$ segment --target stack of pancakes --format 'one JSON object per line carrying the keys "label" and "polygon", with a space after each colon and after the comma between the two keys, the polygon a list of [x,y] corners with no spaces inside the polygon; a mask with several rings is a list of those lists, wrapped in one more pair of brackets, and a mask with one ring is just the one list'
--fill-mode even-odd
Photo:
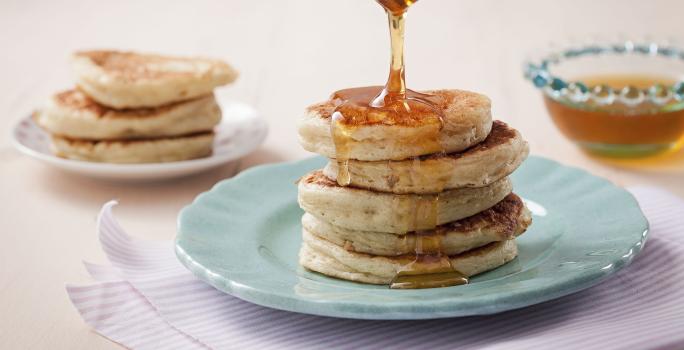
{"label": "stack of pancakes", "polygon": [[[492,122],[489,98],[483,95],[459,90],[426,91],[443,99],[441,125],[382,123],[356,126],[348,132],[345,146],[349,161],[336,161],[336,146],[331,134],[331,120],[339,101],[331,100],[311,106],[299,126],[300,141],[304,148],[331,158],[326,168],[308,173],[298,182],[299,204],[306,212],[302,218],[303,242],[300,252],[300,264],[308,269],[339,278],[373,284],[390,284],[397,274],[411,264],[425,244],[425,236],[439,240],[438,251],[427,252],[447,258],[453,269],[466,276],[472,276],[505,264],[517,256],[517,246],[514,239],[524,232],[531,223],[531,215],[520,198],[512,192],[512,184],[508,177],[524,160],[528,153],[528,145],[519,132],[500,121]],[[342,186],[336,181],[341,167],[349,173],[349,185]]]}
{"label": "stack of pancakes", "polygon": [[75,53],[72,58],[72,64],[76,77],[76,89],[56,93],[43,109],[35,115],[36,122],[51,134],[53,152],[59,156],[79,160],[115,163],[143,163],[176,161],[204,157],[211,154],[213,145],[213,128],[221,121],[221,111],[213,94],[213,89],[236,80],[237,72],[227,64],[221,61],[201,58],[183,58],[115,51],[85,51]]}

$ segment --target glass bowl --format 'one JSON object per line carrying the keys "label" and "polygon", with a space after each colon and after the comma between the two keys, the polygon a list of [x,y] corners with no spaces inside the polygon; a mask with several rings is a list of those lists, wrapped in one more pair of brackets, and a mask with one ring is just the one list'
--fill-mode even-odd
{"label": "glass bowl", "polygon": [[525,77],[541,90],[547,109],[555,124],[565,136],[590,152],[608,156],[635,157],[656,154],[681,147],[684,131],[684,50],[676,46],[648,41],[639,42],[624,40],[620,41],[572,45],[543,54],[538,58],[525,62],[524,69]]}

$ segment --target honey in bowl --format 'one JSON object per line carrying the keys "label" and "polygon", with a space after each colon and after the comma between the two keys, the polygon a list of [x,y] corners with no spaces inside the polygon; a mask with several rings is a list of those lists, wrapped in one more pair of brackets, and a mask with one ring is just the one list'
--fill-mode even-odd
{"label": "honey in bowl", "polygon": [[603,156],[626,158],[668,153],[681,147],[684,131],[684,48],[655,40],[591,40],[575,43],[560,49],[545,50],[543,55],[526,61],[523,67],[525,77],[536,87],[542,91],[547,108],[557,126],[565,135],[584,149]]}
{"label": "honey in bowl", "polygon": [[563,134],[589,151],[603,155],[629,157],[650,155],[679,148],[684,134],[684,108],[675,98],[664,104],[659,104],[640,98],[648,93],[657,96],[658,91],[652,90],[659,87],[667,94],[666,87],[675,85],[676,81],[670,78],[652,75],[618,74],[577,77],[574,81],[580,81],[595,95],[600,96],[605,91],[611,90],[615,93],[612,98],[634,95],[634,103],[626,103],[618,101],[608,101],[601,103],[592,100],[574,103],[568,99],[557,99],[548,94],[544,95],[545,104],[554,122]]}

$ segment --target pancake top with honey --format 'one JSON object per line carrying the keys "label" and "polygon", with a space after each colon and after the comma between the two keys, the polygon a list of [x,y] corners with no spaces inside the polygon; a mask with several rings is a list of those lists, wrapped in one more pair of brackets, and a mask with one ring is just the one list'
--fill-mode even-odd
{"label": "pancake top with honey", "polygon": [[[396,104],[390,103],[380,107],[369,106],[369,102],[376,102],[375,93],[381,91],[381,87],[355,88],[354,98],[344,97],[348,93],[343,90],[328,100],[308,107],[305,114],[298,124],[299,140],[304,149],[332,158],[367,161],[400,160],[435,153],[444,152],[448,153],[462,151],[483,141],[490,132],[492,124],[490,100],[486,96],[472,92],[457,90],[438,90],[421,93],[409,93],[409,112],[402,107],[395,110]],[[362,102],[356,103],[359,98]]]}
{"label": "pancake top with honey", "polygon": [[[392,107],[380,108],[369,106],[370,101],[382,91],[382,85],[347,89],[335,92],[329,100],[309,106],[307,112],[329,120],[335,111],[341,112],[344,118],[342,124],[354,126],[378,125],[418,126],[439,122],[439,118],[443,118],[443,122],[447,123],[454,114],[467,115],[469,110],[478,113],[483,110],[490,111],[490,101],[486,96],[472,92],[460,90],[436,90],[421,92],[407,91],[407,98],[410,111]],[[421,100],[429,102],[421,104]]]}

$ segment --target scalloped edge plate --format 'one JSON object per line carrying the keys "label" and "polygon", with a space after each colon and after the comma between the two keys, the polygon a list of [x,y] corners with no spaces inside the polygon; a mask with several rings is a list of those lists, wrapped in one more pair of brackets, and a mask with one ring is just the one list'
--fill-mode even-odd
{"label": "scalloped edge plate", "polygon": [[532,156],[512,175],[515,191],[525,199],[533,214],[534,223],[519,240],[519,256],[510,263],[492,271],[474,277],[469,285],[444,288],[416,290],[391,290],[384,286],[367,285],[332,278],[298,267],[297,254],[301,240],[300,218],[303,213],[297,204],[297,189],[294,182],[305,173],[323,166],[326,160],[318,157],[296,162],[268,165],[252,168],[231,179],[222,181],[182,210],[179,216],[175,255],[192,273],[216,288],[244,300],[272,308],[317,315],[364,319],[426,319],[491,314],[528,306],[564,296],[593,286],[625,266],[641,251],[647,237],[648,223],[632,194],[606,180],[544,158]]}

